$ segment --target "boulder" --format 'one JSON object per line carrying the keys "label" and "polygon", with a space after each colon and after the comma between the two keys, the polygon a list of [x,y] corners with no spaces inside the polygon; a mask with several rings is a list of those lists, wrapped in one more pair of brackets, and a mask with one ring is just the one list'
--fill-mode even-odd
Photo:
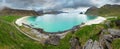
{"label": "boulder", "polygon": [[81,44],[79,41],[79,38],[75,37],[74,37],[70,39],[71,48],[69,49],[82,49]]}
{"label": "boulder", "polygon": [[99,42],[98,41],[94,41],[92,48],[93,49],[103,49],[103,48]]}
{"label": "boulder", "polygon": [[89,40],[88,40],[83,48],[84,49],[103,49],[103,47],[98,41],[94,41],[91,39]]}
{"label": "boulder", "polygon": [[111,35],[102,35],[104,36],[100,37],[99,41],[102,46],[106,49],[112,49],[111,42],[112,44],[113,39]]}
{"label": "boulder", "polygon": [[115,38],[120,38],[120,30],[116,29],[108,29],[108,32]]}
{"label": "boulder", "polygon": [[93,44],[93,40],[91,39],[89,39],[86,43],[84,47],[82,48],[85,49],[92,49]]}
{"label": "boulder", "polygon": [[59,45],[60,39],[60,37],[56,35],[51,35],[45,42],[45,44],[50,44],[55,45]]}
{"label": "boulder", "polygon": [[115,20],[116,27],[117,26],[119,26],[120,28],[120,20]]}

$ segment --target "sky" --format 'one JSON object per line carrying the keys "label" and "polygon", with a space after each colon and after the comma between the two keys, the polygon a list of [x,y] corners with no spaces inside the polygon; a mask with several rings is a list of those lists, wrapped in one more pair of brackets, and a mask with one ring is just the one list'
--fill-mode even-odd
{"label": "sky", "polygon": [[5,6],[13,8],[24,9],[26,9],[30,10],[28,9],[41,10],[57,10],[67,8],[72,8],[85,7],[89,7],[94,6],[98,7],[102,6],[106,4],[120,4],[120,0],[0,0],[0,8],[4,7]]}

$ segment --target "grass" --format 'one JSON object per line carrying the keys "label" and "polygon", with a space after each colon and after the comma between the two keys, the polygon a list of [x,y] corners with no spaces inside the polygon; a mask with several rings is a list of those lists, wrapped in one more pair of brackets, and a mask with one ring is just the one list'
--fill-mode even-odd
{"label": "grass", "polygon": [[105,26],[101,24],[99,25],[95,25],[87,26],[83,27],[76,32],[75,34],[78,38],[79,37],[81,43],[82,41],[82,45],[84,45],[87,40],[91,39],[96,40],[100,39],[99,38],[97,35],[101,29],[105,28],[102,26]]}
{"label": "grass", "polygon": [[115,39],[112,43],[113,49],[120,49],[120,39]]}
{"label": "grass", "polygon": [[30,39],[30,38],[27,37],[23,34],[18,31],[15,27],[10,25],[11,24],[7,24],[1,21],[0,22],[0,49],[42,49],[42,45],[35,41]]}
{"label": "grass", "polygon": [[[99,38],[97,35],[101,29],[105,28],[107,27],[103,24],[99,24],[87,26],[85,26],[81,28],[77,31],[76,30],[75,34],[69,33],[66,35],[66,37],[61,40],[59,45],[57,46],[45,44],[47,45],[44,45],[40,44],[40,42],[35,41],[29,38],[20,32],[13,26],[11,25],[13,21],[17,19],[18,18],[20,18],[20,16],[1,16],[0,18],[0,45],[0,49],[69,49],[70,48],[70,44],[69,41],[71,37],[76,36],[74,37],[79,37],[81,43],[83,46],[88,39],[98,40]],[[120,48],[120,41],[119,43],[120,40],[115,40],[112,44],[115,49],[116,49]],[[3,21],[1,21],[1,20],[5,20]],[[7,22],[9,23],[4,23]],[[114,20],[113,18],[112,20]]]}

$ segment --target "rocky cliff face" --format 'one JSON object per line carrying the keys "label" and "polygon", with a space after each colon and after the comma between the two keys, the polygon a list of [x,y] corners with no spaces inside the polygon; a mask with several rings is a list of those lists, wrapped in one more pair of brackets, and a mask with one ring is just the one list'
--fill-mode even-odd
{"label": "rocky cliff face", "polygon": [[40,14],[36,14],[38,13],[33,10],[25,10],[17,9],[13,9],[6,7],[4,8],[0,11],[0,15],[3,16],[7,15],[11,15],[24,16],[36,16]]}
{"label": "rocky cliff face", "polygon": [[120,15],[119,13],[120,11],[120,5],[104,5],[104,6],[100,8],[92,7],[87,10],[85,14],[89,15],[93,15],[106,16],[116,16]]}

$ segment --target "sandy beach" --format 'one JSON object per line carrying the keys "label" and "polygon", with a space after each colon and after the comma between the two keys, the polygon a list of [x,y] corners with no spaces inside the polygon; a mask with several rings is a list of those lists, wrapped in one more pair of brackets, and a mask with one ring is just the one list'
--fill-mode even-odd
{"label": "sandy beach", "polygon": [[92,20],[89,21],[84,24],[87,25],[98,24],[103,22],[107,19],[105,18],[100,16],[99,15],[96,19]]}
{"label": "sandy beach", "polygon": [[19,26],[22,26],[22,23],[27,24],[28,24],[27,20],[26,19],[31,16],[25,16],[23,17],[18,19],[14,22]]}

